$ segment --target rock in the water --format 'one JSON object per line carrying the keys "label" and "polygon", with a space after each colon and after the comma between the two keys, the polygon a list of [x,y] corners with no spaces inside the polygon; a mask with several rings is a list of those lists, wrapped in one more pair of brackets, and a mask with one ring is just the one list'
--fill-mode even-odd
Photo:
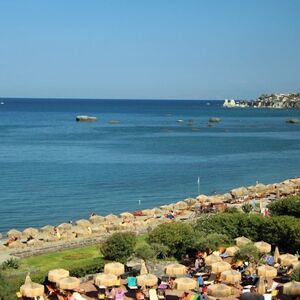
{"label": "rock in the water", "polygon": [[93,122],[97,121],[97,118],[93,116],[76,116],[76,121],[79,122]]}
{"label": "rock in the water", "polygon": [[296,118],[291,118],[293,119],[289,119],[285,122],[287,123],[292,124],[299,124],[300,122],[300,120]]}
{"label": "rock in the water", "polygon": [[222,120],[218,117],[211,117],[209,120],[210,123],[218,123]]}

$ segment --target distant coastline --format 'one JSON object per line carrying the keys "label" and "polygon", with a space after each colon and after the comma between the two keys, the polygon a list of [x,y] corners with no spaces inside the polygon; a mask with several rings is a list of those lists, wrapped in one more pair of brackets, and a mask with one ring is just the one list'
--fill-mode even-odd
{"label": "distant coastline", "polygon": [[264,94],[260,96],[255,100],[243,100],[237,101],[233,99],[225,99],[223,107],[232,108],[238,107],[239,108],[264,108],[287,109],[300,109],[300,93],[290,93],[286,94],[280,93],[282,94]]}

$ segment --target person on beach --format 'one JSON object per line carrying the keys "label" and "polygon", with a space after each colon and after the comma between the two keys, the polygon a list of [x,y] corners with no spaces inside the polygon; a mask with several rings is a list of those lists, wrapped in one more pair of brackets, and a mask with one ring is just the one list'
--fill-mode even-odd
{"label": "person on beach", "polygon": [[167,214],[167,218],[170,220],[173,220],[175,217],[175,215],[173,211],[171,211]]}
{"label": "person on beach", "polygon": [[145,298],[145,296],[143,292],[141,291],[143,290],[138,290],[136,293],[136,300],[144,300]]}

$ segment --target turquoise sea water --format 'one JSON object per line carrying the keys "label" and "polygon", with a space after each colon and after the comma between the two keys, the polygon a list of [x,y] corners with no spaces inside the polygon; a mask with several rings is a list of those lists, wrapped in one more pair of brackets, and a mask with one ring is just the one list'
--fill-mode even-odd
{"label": "turquoise sea water", "polygon": [[[237,186],[253,184],[257,181],[269,183],[300,175],[300,126],[285,124],[287,117],[300,117],[300,111],[292,110],[223,109],[221,101],[177,101],[85,100],[7,99],[0,109],[0,232],[4,232],[11,228],[23,229],[30,226],[55,225],[66,221],[87,218],[92,211],[101,215],[131,211],[178,201],[197,194],[197,177],[201,178],[200,193],[224,192]],[[74,118],[80,113],[99,117],[96,123],[77,123]],[[213,116],[221,117],[222,121],[211,128],[207,127],[208,119]],[[116,125],[107,124],[112,119],[121,121]],[[183,119],[185,123],[177,123],[177,119]]]}

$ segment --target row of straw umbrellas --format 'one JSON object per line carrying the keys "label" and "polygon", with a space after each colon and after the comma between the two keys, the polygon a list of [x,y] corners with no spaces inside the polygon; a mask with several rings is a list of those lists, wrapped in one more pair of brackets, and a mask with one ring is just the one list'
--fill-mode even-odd
{"label": "row of straw umbrellas", "polygon": [[[211,267],[212,273],[220,273],[222,282],[232,284],[241,280],[241,273],[231,269],[231,265],[223,260],[219,255],[213,254],[206,257],[205,263]],[[48,281],[55,283],[58,288],[64,290],[70,290],[79,288],[80,282],[78,278],[70,276],[69,271],[62,269],[55,269],[48,272]],[[125,268],[123,264],[116,262],[105,264],[104,273],[98,274],[95,279],[95,285],[114,286],[119,276],[125,273]],[[30,297],[41,296],[44,292],[44,286],[40,284],[32,282],[28,274],[20,290],[23,296]],[[139,286],[147,286],[151,287],[157,285],[158,279],[154,274],[148,274],[145,264],[141,263],[141,275],[137,277],[137,282]],[[276,247],[274,255],[274,260],[284,266],[288,266],[293,265],[294,267],[299,266],[298,257],[291,254],[286,254],[280,255],[278,248]],[[277,275],[277,269],[271,266],[263,265],[256,268],[257,275],[263,278],[275,278]],[[179,264],[171,264],[166,267],[165,273],[170,276],[181,276],[186,274],[186,266]],[[215,284],[208,287],[208,293],[218,297],[224,294],[231,292],[231,288],[223,284]],[[178,278],[175,280],[178,290],[189,290],[195,288],[196,284],[195,280],[188,278]],[[240,246],[253,242],[245,237],[240,237],[235,239],[236,245],[226,249],[227,254],[231,256],[238,250]],[[271,245],[263,241],[254,243],[260,253],[267,253],[271,252]],[[298,290],[300,282],[290,282],[284,286],[287,292],[294,289]]]}
{"label": "row of straw umbrellas", "polygon": [[[224,297],[232,295],[232,287],[226,284],[234,284],[241,281],[241,273],[232,269],[230,264],[223,261],[219,256],[212,254],[206,258],[207,264],[211,266],[213,273],[220,273],[222,283],[217,284],[213,284],[208,287],[208,295],[216,297]],[[123,264],[116,262],[105,264],[104,272],[96,275],[94,283],[99,286],[111,287],[116,285],[117,279],[125,272],[125,268]],[[78,278],[70,276],[69,271],[62,269],[55,269],[48,272],[48,281],[56,284],[57,288],[64,290],[74,290],[80,288],[80,281]],[[186,276],[186,266],[176,263],[167,266],[165,270],[166,275],[175,277],[176,289],[182,291],[193,290],[196,286],[196,282],[194,279],[186,277],[178,277],[179,276]],[[21,286],[20,291],[23,296],[30,297],[42,296],[44,293],[44,286],[40,284],[32,282],[29,275],[27,275],[24,285]],[[277,274],[277,270],[270,266],[264,265],[257,268],[257,273],[260,278],[258,285],[258,292],[263,294],[265,290],[264,278],[274,278]],[[156,286],[158,282],[157,276],[148,273],[142,262],[141,275],[137,276],[137,283],[139,286],[152,287]],[[283,293],[289,295],[295,295],[300,294],[300,283],[292,281],[283,285]]]}

